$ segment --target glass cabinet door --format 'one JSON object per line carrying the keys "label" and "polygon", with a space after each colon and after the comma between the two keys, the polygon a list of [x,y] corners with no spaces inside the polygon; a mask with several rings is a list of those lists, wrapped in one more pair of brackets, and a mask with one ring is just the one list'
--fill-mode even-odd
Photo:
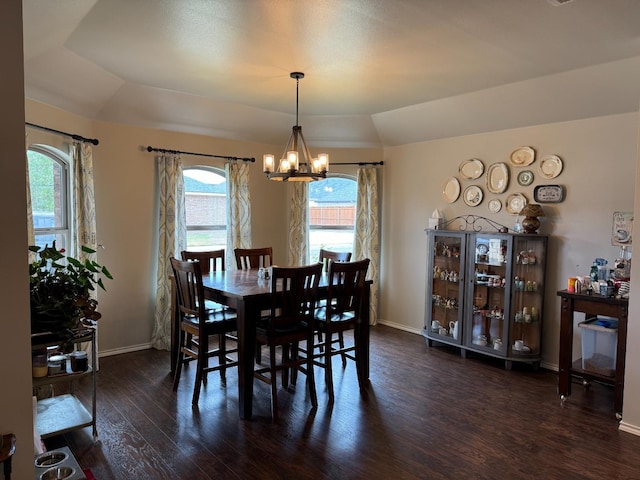
{"label": "glass cabinet door", "polygon": [[427,288],[427,296],[428,300],[425,330],[428,337],[441,341],[460,344],[462,337],[462,324],[465,253],[465,235],[461,233],[434,230],[429,232],[431,246]]}
{"label": "glass cabinet door", "polygon": [[507,352],[507,340],[509,307],[508,303],[510,286],[510,257],[512,237],[508,235],[477,233],[470,237],[469,256],[473,256],[474,261],[469,261],[471,270],[468,274],[469,284],[467,302],[471,307],[470,314],[467,319],[470,323],[465,335],[465,344],[477,350],[486,351],[491,350],[494,354],[502,356]]}
{"label": "glass cabinet door", "polygon": [[541,332],[544,292],[544,279],[546,263],[546,251],[547,237],[534,235],[519,235],[514,237],[514,248],[511,311],[511,323],[509,345],[511,357],[539,357],[541,353]]}

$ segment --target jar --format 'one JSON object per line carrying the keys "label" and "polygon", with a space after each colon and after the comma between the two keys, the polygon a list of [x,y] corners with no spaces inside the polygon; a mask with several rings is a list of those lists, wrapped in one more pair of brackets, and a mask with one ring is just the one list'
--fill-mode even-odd
{"label": "jar", "polygon": [[84,372],[88,370],[88,359],[86,351],[79,350],[73,352],[70,354],[71,370],[74,372]]}
{"label": "jar", "polygon": [[32,377],[37,378],[46,377],[48,373],[47,357],[47,353],[46,349],[41,349],[32,351]]}
{"label": "jar", "polygon": [[66,358],[62,355],[54,355],[49,358],[48,363],[48,376],[57,375],[62,373],[66,373]]}

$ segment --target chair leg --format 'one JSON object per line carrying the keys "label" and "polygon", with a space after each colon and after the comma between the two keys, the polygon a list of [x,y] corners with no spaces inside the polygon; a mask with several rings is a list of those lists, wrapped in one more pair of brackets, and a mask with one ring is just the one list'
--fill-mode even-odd
{"label": "chair leg", "polygon": [[[290,345],[282,345],[282,364],[285,365],[290,362]],[[281,372],[282,384],[284,388],[288,388],[289,384],[289,367],[284,367]],[[295,385],[295,380],[294,382],[293,377],[295,374],[295,370],[292,374],[292,383]]]}
{"label": "chair leg", "polygon": [[278,418],[277,384],[276,357],[276,349],[275,345],[270,345],[270,374],[271,396],[271,407],[272,421],[276,422]]}
{"label": "chair leg", "polygon": [[324,358],[325,382],[329,398],[329,403],[333,404],[334,402],[333,376],[332,371],[332,351],[330,341],[331,335],[327,334],[325,338],[329,339],[324,352]]}
{"label": "chair leg", "polygon": [[[313,408],[317,408],[318,404],[316,388],[315,383],[314,364],[313,351],[311,354],[307,353],[306,362],[306,368],[307,384],[309,391],[312,404]],[[313,333],[307,340],[307,344],[313,345]],[[296,356],[297,354],[297,344],[296,346]]]}
{"label": "chair leg", "polygon": [[[200,344],[198,350],[197,366],[196,373],[194,389],[192,401],[193,406],[198,404],[201,387],[203,381],[203,372],[206,367],[208,362],[207,355],[207,350],[206,346],[208,343],[208,339],[200,339]],[[206,379],[206,374],[204,376]]]}
{"label": "chair leg", "polygon": [[320,352],[322,353],[324,350],[323,340],[323,336],[322,331],[318,330],[317,332],[318,346]]}
{"label": "chair leg", "polygon": [[[343,332],[338,332],[338,337],[339,349],[344,350],[344,341]],[[342,358],[343,368],[346,368],[347,362],[347,360],[346,353],[343,352],[341,355]]]}
{"label": "chair leg", "polygon": [[185,341],[185,332],[181,330],[180,332],[178,350],[178,356],[176,364],[176,370],[174,374],[173,389],[174,392],[177,391],[178,386],[184,361],[183,345]]}
{"label": "chair leg", "polygon": [[218,360],[220,368],[221,383],[226,386],[226,337],[224,333],[219,335],[218,356]]}

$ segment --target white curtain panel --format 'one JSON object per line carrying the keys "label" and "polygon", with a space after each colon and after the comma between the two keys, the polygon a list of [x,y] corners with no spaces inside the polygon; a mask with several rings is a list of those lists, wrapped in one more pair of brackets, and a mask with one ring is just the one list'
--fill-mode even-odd
{"label": "white curtain panel", "polygon": [[234,161],[225,163],[225,169],[227,180],[227,240],[226,263],[227,269],[231,270],[236,269],[236,263],[234,253],[234,248],[251,248],[251,208],[249,186],[249,165],[243,161]]}
{"label": "white curtain panel", "polygon": [[288,265],[293,266],[300,266],[307,265],[309,261],[308,247],[309,241],[309,229],[308,222],[309,214],[308,189],[308,182],[293,182],[291,190],[292,194],[291,199],[291,206],[289,224],[288,247]]}
{"label": "white curtain panel", "polygon": [[[29,168],[29,164],[27,152],[29,144],[28,132],[25,132],[25,150],[26,172],[26,189],[27,211],[27,222],[28,244],[30,246],[35,245],[35,237],[33,221],[33,214],[32,209],[30,185]],[[34,252],[29,252],[29,263],[30,263],[36,260],[36,256]]]}
{"label": "white curtain panel", "polygon": [[156,162],[158,173],[158,202],[159,208],[158,231],[158,259],[155,316],[151,343],[154,348],[162,350],[169,350],[171,337],[171,284],[169,276],[172,272],[169,259],[176,256],[186,248],[186,221],[184,187],[181,159],[175,155],[157,155]]}
{"label": "white curtain panel", "polygon": [[372,280],[370,304],[370,324],[374,326],[377,322],[377,315],[379,291],[379,283],[378,279],[380,252],[379,239],[379,209],[378,202],[377,169],[372,166],[358,167],[357,182],[357,195],[354,246],[354,260],[369,258],[370,262],[367,277]]}

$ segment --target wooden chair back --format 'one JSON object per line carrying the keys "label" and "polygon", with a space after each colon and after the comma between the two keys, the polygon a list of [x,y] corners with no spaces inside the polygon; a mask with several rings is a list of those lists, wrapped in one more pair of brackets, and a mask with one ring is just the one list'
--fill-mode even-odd
{"label": "wooden chair back", "polygon": [[323,264],[323,271],[328,272],[329,263],[334,262],[348,262],[351,260],[352,252],[336,252],[323,249],[320,249],[319,254],[319,262]]}
{"label": "wooden chair back", "polygon": [[202,274],[207,274],[211,271],[225,271],[225,249],[219,249],[221,250],[203,251],[181,251],[181,257],[183,261],[194,260],[199,261]]}
{"label": "wooden chair back", "polygon": [[180,314],[182,319],[188,318],[193,319],[202,319],[205,317],[204,306],[204,292],[202,280],[202,274],[200,262],[181,260],[172,257],[170,260],[175,279],[178,304]]}
{"label": "wooden chair back", "polygon": [[272,258],[272,247],[266,247],[262,248],[256,248],[246,249],[236,248],[234,251],[238,270],[240,270],[263,268],[269,267],[273,265]]}
{"label": "wooden chair back", "polygon": [[326,305],[328,310],[327,315],[327,321],[330,321],[331,317],[336,316],[337,318],[342,317],[347,313],[353,313],[354,317],[359,317],[363,308],[369,308],[363,305],[366,277],[370,260],[365,258],[364,260],[352,262],[331,262],[329,266],[328,277],[329,280]]}

